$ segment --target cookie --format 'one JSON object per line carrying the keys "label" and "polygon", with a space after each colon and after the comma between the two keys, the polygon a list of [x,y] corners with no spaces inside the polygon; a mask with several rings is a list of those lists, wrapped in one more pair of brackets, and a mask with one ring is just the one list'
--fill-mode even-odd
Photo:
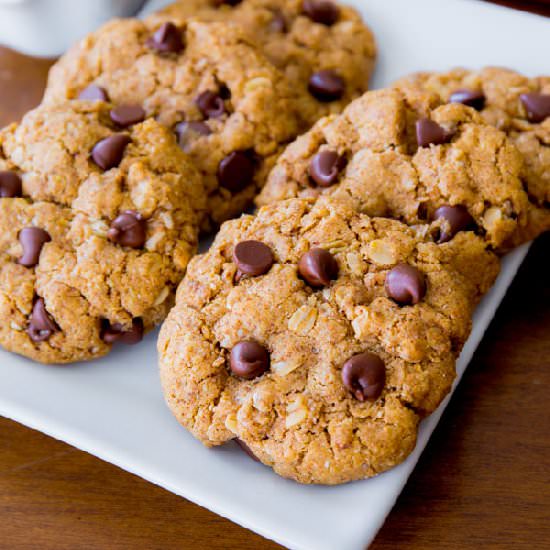
{"label": "cookie", "polygon": [[478,71],[471,71],[459,68],[443,73],[417,73],[397,81],[394,85],[411,93],[426,91],[437,94],[441,101],[467,104],[477,110],[486,121],[506,133],[522,154],[524,162],[522,177],[529,199],[528,223],[514,238],[513,245],[533,239],[543,232],[550,230],[550,77],[529,78],[511,70],[493,67],[489,67]]}
{"label": "cookie", "polygon": [[158,344],[161,378],[167,403],[180,423],[207,446],[220,445],[236,438],[260,460],[281,475],[305,483],[337,484],[372,476],[402,462],[414,447],[419,420],[434,410],[448,392],[455,376],[455,359],[470,331],[472,309],[497,276],[498,261],[483,239],[471,232],[463,232],[442,245],[396,220],[369,217],[354,210],[352,202],[325,196],[318,199],[291,199],[261,208],[256,216],[246,216],[224,223],[209,252],[194,258],[178,291],[176,304],[162,328]]}
{"label": "cookie", "polygon": [[358,209],[372,216],[381,216],[399,219],[410,225],[431,224],[430,230],[439,234],[440,240],[449,240],[457,231],[475,229],[493,248],[504,249],[511,238],[526,227],[528,222],[528,200],[521,181],[522,159],[520,153],[503,132],[485,123],[475,110],[462,104],[441,104],[437,95],[426,92],[406,93],[392,88],[367,93],[350,104],[341,115],[321,119],[311,130],[291,144],[279,159],[257,201],[260,205],[287,198],[327,194],[352,198]]}
{"label": "cookie", "polygon": [[305,104],[304,113],[311,125],[324,115],[341,111],[346,104],[366,91],[376,56],[376,48],[373,35],[356,10],[329,0],[244,0],[240,2],[228,2],[208,0],[182,0],[167,7],[159,13],[150,17],[154,20],[186,19],[193,18],[205,21],[220,20],[237,24],[246,32],[247,39],[258,46],[269,60],[282,71],[294,87],[312,96],[314,101]]}
{"label": "cookie", "polygon": [[114,343],[137,343],[147,331],[163,320],[172,306],[176,287],[197,247],[198,233],[198,211],[205,208],[200,176],[177,144],[173,134],[154,120],[123,122],[129,106],[115,106],[100,102],[71,101],[66,103],[40,107],[26,115],[20,124],[11,125],[0,133],[0,344],[6,349],[44,363],[66,363],[98,357],[108,352]]}
{"label": "cookie", "polygon": [[182,149],[190,155],[203,177],[207,195],[208,215],[202,224],[206,230],[246,208],[264,181],[283,145],[296,136],[304,126],[301,113],[304,100],[309,100],[291,88],[282,74],[253,47],[247,44],[236,27],[222,23],[181,23],[178,27],[170,22],[155,24],[134,19],[112,20],[74,46],[51,70],[45,101],[51,103],[60,98],[74,99],[80,96],[108,98],[116,104],[136,104],[143,108],[147,117],[154,117],[177,134]]}

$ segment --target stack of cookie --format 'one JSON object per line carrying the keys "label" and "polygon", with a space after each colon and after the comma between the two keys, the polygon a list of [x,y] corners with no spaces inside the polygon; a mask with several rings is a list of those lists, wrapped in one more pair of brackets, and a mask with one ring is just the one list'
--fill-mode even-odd
{"label": "stack of cookie", "polygon": [[[116,342],[138,343],[143,333],[165,319],[158,344],[162,383],[167,403],[180,422],[208,447],[233,440],[281,475],[306,483],[336,484],[373,476],[403,461],[414,447],[419,421],[435,410],[452,386],[458,356],[470,332],[474,309],[498,276],[500,255],[550,229],[550,79],[530,79],[503,69],[412,75],[381,91],[365,92],[376,53],[372,35],[355,11],[326,0],[182,0],[144,20],[114,20],[79,43],[53,67],[43,105],[1,133],[0,343],[8,349],[44,362],[69,362],[101,356]],[[194,256],[199,234],[241,214],[254,199],[259,212],[225,222],[206,255]]]}

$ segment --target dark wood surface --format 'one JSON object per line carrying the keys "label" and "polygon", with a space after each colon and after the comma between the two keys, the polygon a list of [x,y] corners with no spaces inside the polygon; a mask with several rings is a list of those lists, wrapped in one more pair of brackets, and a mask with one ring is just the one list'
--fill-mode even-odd
{"label": "dark wood surface", "polygon": [[[444,549],[550,549],[550,289],[547,265],[550,236],[545,236],[534,245],[477,352],[409,482],[371,548],[378,550],[401,548],[419,550]],[[0,550],[129,549],[268,549],[281,547],[212,513],[90,455],[6,419],[0,418]],[[0,47],[0,126],[18,119],[22,113],[39,101],[49,62],[21,57]],[[550,14],[548,2],[540,0],[536,7]]]}

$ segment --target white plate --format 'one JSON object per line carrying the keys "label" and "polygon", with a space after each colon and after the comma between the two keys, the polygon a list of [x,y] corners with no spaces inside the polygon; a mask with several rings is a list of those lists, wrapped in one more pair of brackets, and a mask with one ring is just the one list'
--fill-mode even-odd
{"label": "white plate", "polygon": [[[439,419],[447,401],[421,427],[417,448],[404,464],[376,478],[339,487],[307,487],[279,478],[269,469],[252,461],[232,444],[209,451],[180,428],[163,403],[156,366],[155,334],[150,334],[142,345],[132,348],[118,349],[108,357],[93,363],[69,367],[44,367],[0,351],[0,413],[87,451],[294,549],[315,550],[355,550],[365,548],[373,539],[406,482]],[[374,83],[381,86],[406,73],[422,69],[443,69],[460,64],[477,67],[487,64],[507,65],[531,74],[548,72],[547,53],[550,49],[550,23],[546,19],[469,0],[357,0],[348,2],[358,6],[378,36],[380,63]],[[457,365],[460,377],[482,337],[527,251],[526,245],[508,257],[496,286],[478,309],[472,334]]]}

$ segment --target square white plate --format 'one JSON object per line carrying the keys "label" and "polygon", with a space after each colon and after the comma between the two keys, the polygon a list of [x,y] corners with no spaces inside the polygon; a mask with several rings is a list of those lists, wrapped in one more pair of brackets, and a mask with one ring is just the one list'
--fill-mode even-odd
{"label": "square white plate", "polygon": [[[376,478],[339,487],[302,486],[278,477],[269,469],[252,461],[232,444],[212,451],[204,448],[180,427],[164,405],[158,380],[154,332],[140,346],[117,350],[107,357],[96,362],[68,367],[44,367],[0,350],[0,413],[98,456],[278,542],[293,549],[316,550],[354,550],[365,548],[373,539],[406,482],[439,419],[448,400],[422,424],[416,449],[404,464]],[[458,65],[477,67],[487,64],[507,65],[531,75],[548,72],[547,53],[550,49],[550,22],[546,19],[471,0],[347,0],[362,11],[366,20],[376,33],[380,51],[380,59],[374,82],[377,88],[406,73],[423,69],[445,69]],[[478,309],[472,334],[460,358],[458,372],[460,378],[528,250],[526,245],[508,257],[496,286]]]}

